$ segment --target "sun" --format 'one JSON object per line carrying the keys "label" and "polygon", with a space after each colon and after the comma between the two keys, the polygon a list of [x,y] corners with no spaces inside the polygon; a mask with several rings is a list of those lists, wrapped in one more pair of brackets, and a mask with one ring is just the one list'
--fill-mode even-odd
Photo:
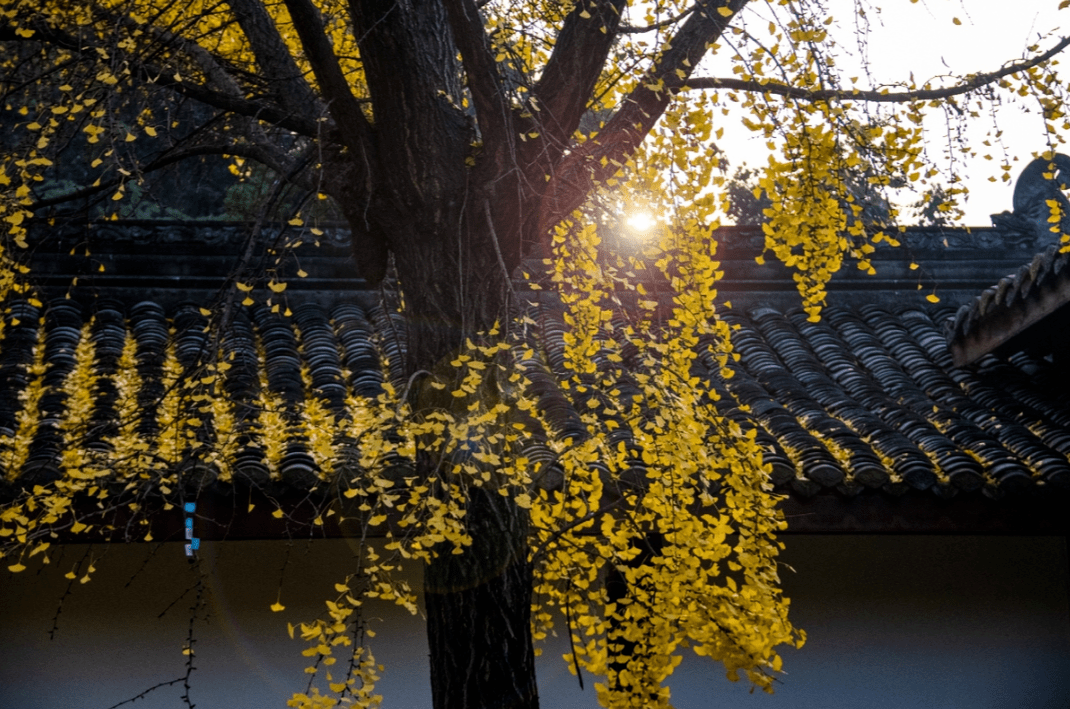
{"label": "sun", "polygon": [[625,221],[630,230],[635,233],[645,233],[652,229],[655,224],[655,220],[649,212],[643,211],[637,211],[628,215]]}

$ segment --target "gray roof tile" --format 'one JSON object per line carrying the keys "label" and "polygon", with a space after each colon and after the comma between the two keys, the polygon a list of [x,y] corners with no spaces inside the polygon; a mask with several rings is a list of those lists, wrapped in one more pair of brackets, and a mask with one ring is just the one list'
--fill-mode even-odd
{"label": "gray roof tile", "polygon": [[[723,381],[717,363],[700,356],[697,371],[721,397],[712,405],[744,426],[755,426],[776,486],[804,498],[830,489],[850,498],[872,488],[894,496],[916,489],[944,498],[980,492],[995,498],[1015,491],[1070,487],[1070,403],[1053,393],[1051,364],[1022,354],[1004,362],[988,356],[971,368],[954,367],[944,335],[948,309],[914,307],[899,311],[867,305],[856,311],[831,307],[820,322],[810,323],[803,313],[764,308],[726,313],[740,361],[730,365],[735,376]],[[221,376],[231,436],[224,463],[212,466],[174,459],[175,469],[202,482],[243,480],[264,486],[305,490],[331,482],[301,422],[309,396],[338,423],[331,432],[335,471],[359,464],[358,443],[345,435],[351,401],[376,397],[387,380],[401,391],[405,339],[404,322],[385,311],[343,302],[329,310],[310,302],[286,317],[262,305],[241,309],[217,341],[198,305],[184,303],[169,313],[153,302],[140,302],[125,311],[116,303],[99,303],[92,311],[62,299],[40,308],[18,299],[4,305],[5,326],[0,344],[0,464],[10,485],[26,486],[60,479],[64,448],[78,445],[89,451],[108,449],[118,430],[123,349],[132,340],[138,386],[136,432],[147,441],[159,436],[169,413],[163,403],[179,372],[192,373],[204,349],[218,346],[229,368]],[[549,444],[552,439],[582,440],[589,435],[578,414],[597,393],[563,389],[565,324],[559,307],[543,303],[531,312],[536,326],[528,333],[535,355],[518,363],[530,380],[549,431],[535,425],[525,454],[541,466],[537,484],[552,489],[562,480]],[[83,431],[61,430],[69,402],[66,392],[83,336],[93,344],[92,405]],[[190,436],[209,443],[222,424],[203,400],[204,383],[194,377],[182,402],[186,414],[201,421]],[[643,475],[642,453],[624,426],[610,434],[628,449],[633,468],[620,479],[622,487],[639,483]],[[32,438],[22,461],[15,461],[14,444],[20,428]],[[32,417],[23,416],[28,389],[36,383],[41,392]],[[639,395],[625,368],[617,387],[622,398]],[[271,441],[261,418],[267,401],[278,423]],[[1055,271],[1053,264],[1038,266],[1031,276],[1038,284]],[[390,464],[400,477],[410,464],[394,453]],[[45,368],[34,371],[37,346]]]}
{"label": "gray roof tile", "polygon": [[1019,342],[1032,330],[1048,327],[1045,319],[1070,300],[1070,270],[1065,269],[1070,260],[1070,253],[1063,253],[1059,244],[1052,244],[1021,267],[1014,273],[1003,278],[960,307],[951,324],[947,335],[956,361],[961,364],[972,363],[985,354],[993,352],[1008,354],[1015,348],[1008,344],[1013,341]]}

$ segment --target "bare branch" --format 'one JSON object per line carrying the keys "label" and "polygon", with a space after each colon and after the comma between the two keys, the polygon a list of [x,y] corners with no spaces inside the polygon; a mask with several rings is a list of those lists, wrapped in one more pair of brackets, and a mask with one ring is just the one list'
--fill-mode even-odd
{"label": "bare branch", "polygon": [[[279,174],[285,174],[290,166],[286,162],[280,161],[280,156],[262,145],[242,144],[226,144],[222,145],[203,145],[169,152],[152,162],[138,169],[142,175],[165,168],[189,158],[210,155],[229,155],[246,158],[260,163]],[[114,178],[102,181],[97,184],[64,194],[34,202],[28,209],[37,210],[85,198],[116,187],[120,184],[129,180],[129,178]]]}
{"label": "bare branch", "polygon": [[184,674],[183,676],[169,681],[161,682],[147,689],[136,696],[113,705],[108,709],[116,709],[126,704],[132,703],[140,699],[144,699],[152,692],[157,689],[164,687],[171,686],[180,682],[184,682],[187,678]]}
{"label": "bare branch", "polygon": [[667,19],[649,25],[641,26],[622,25],[619,30],[621,34],[639,34],[649,32],[669,26],[678,22],[684,19],[696,10],[696,6],[693,6],[680,13]]}
{"label": "bare branch", "polygon": [[905,91],[842,89],[811,90],[775,82],[766,82],[728,78],[711,78],[703,77],[674,82],[669,86],[674,90],[701,89],[726,89],[777,95],[810,102],[822,102],[840,100],[892,103],[900,103],[944,99],[971,92],[992,84],[1006,77],[1039,65],[1058,54],[1070,45],[1070,37],[1065,37],[1049,50],[1035,57],[1012,64],[993,72],[968,75],[962,83],[953,86],[936,89],[921,89]]}
{"label": "bare branch", "polygon": [[[27,87],[40,81],[46,77],[60,72],[75,64],[77,60],[73,58],[59,63],[36,75],[4,90],[0,97],[0,102],[6,102],[10,96]],[[4,83],[10,83],[5,81]]]}

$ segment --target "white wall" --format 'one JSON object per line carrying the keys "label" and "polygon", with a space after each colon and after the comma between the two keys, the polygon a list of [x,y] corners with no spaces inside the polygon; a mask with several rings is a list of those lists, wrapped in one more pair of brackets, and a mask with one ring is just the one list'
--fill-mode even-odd
{"label": "white wall", "polygon": [[[1070,705],[1070,609],[1068,605],[1066,546],[1062,538],[790,536],[784,560],[798,571],[784,574],[796,624],[808,631],[808,646],[785,654],[786,675],[775,696],[747,695],[747,686],[728,683],[719,667],[694,658],[683,662],[672,685],[677,709],[735,706],[808,708],[873,707],[1065,708]],[[179,544],[167,544],[150,557],[148,544],[108,549],[91,583],[76,586],[64,603],[54,641],[47,636],[67,581],[61,577],[89,548],[68,546],[44,572],[0,573],[0,709],[68,707],[107,709],[154,685],[184,675],[183,647],[193,595],[188,594],[161,618],[157,618],[195,579]],[[271,613],[286,545],[275,542],[205,543],[201,557],[211,570],[209,619],[195,623],[197,671],[193,674],[191,697],[199,709],[283,706],[293,689],[304,687],[302,642],[288,640],[285,623],[312,619],[345,575],[350,552],[344,539],[293,545],[282,585],[283,613]],[[426,648],[421,621],[384,604],[370,611],[381,619],[373,647],[386,668],[380,687],[387,708],[418,709],[429,706]],[[546,649],[538,667],[542,705],[548,709],[595,708],[591,676],[584,692],[559,658],[563,644]],[[182,706],[180,684],[159,689],[128,707],[146,709]]]}

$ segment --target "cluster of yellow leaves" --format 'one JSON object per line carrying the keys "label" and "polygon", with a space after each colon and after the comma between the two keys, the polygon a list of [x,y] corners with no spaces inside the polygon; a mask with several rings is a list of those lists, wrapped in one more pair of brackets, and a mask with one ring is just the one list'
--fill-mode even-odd
{"label": "cluster of yellow leaves", "polygon": [[[115,432],[101,437],[98,431],[102,425],[98,403],[105,375],[98,373],[92,321],[84,325],[73,351],[73,366],[60,382],[48,376],[51,366],[44,361],[45,346],[43,320],[32,363],[27,367],[28,383],[22,394],[17,428],[12,435],[0,438],[5,474],[13,481],[24,469],[41,425],[56,426],[60,436],[57,456],[60,478],[24,493],[5,508],[0,524],[0,538],[15,543],[0,547],[0,556],[24,555],[28,545],[64,529],[77,534],[92,531],[95,525],[74,515],[74,501],[77,496],[93,500],[100,515],[123,504],[136,514],[140,505],[123,497],[148,483],[169,497],[177,480],[176,464],[190,456],[190,450],[201,445],[196,436],[201,423],[183,402],[191,400],[190,389],[170,345],[164,363],[165,395],[156,412],[158,435],[148,440],[137,431],[144,415],[138,397],[142,389],[137,360],[135,339],[128,332],[117,365],[110,377],[115,392],[114,411]],[[64,404],[58,420],[44,421],[41,400],[49,391],[60,395]],[[228,442],[220,437],[216,441],[222,448]],[[137,519],[139,526],[147,526],[147,520]],[[196,410],[207,408],[203,400]]]}
{"label": "cluster of yellow leaves", "polygon": [[[309,646],[301,653],[306,657],[315,658],[314,664],[306,668],[306,674],[316,675],[322,666],[330,694],[323,694],[318,687],[312,687],[311,693],[294,693],[287,706],[312,709],[320,707],[347,706],[366,708],[379,707],[383,696],[373,693],[382,667],[377,664],[371,650],[362,642],[365,635],[373,636],[374,632],[365,628],[361,612],[365,597],[395,598],[394,586],[387,581],[377,582],[373,576],[363,574],[358,577],[364,592],[352,590],[350,586],[354,581],[353,575],[334,587],[339,596],[334,600],[326,600],[327,618],[297,626],[301,637]],[[345,648],[349,663],[342,668],[336,666],[338,658],[335,654],[337,648]],[[290,637],[294,638],[295,626],[288,625]],[[344,669],[344,674],[337,676],[339,669]]]}
{"label": "cluster of yellow leaves", "polygon": [[[565,390],[573,400],[590,437],[554,445],[565,478],[562,490],[540,491],[531,509],[537,577],[535,616],[537,638],[548,634],[557,609],[568,619],[575,653],[567,659],[608,680],[597,685],[601,704],[610,707],[669,706],[669,691],[663,684],[681,660],[679,650],[686,646],[723,662],[733,680],[742,670],[755,685],[768,690],[782,663],[774,648],[781,643],[801,643],[802,637],[787,620],[787,603],[777,587],[775,532],[783,527],[754,432],[717,412],[717,394],[707,378],[732,376],[725,366],[732,356],[728,330],[714,312],[719,264],[714,260],[703,211],[716,207],[686,178],[675,184],[671,170],[635,162],[626,189],[639,189],[648,205],[666,194],[688,204],[687,215],[672,222],[643,253],[668,287],[658,295],[633,282],[642,264],[599,252],[599,233],[591,226],[558,228],[552,276],[565,306]],[[630,316],[614,290],[636,291],[640,302],[635,324],[620,324]],[[612,598],[605,579],[613,574],[622,579],[627,593]],[[694,374],[699,362],[710,368],[708,376]],[[638,389],[637,394],[624,394],[628,381]]]}
{"label": "cluster of yellow leaves", "polygon": [[27,385],[20,394],[21,408],[16,418],[17,428],[11,440],[4,442],[4,471],[8,480],[13,480],[18,476],[29,456],[30,443],[37,429],[38,421],[39,403],[46,390],[44,384],[43,376],[48,369],[44,361],[44,327],[38,328],[38,336],[34,351],[34,360],[27,370]]}

